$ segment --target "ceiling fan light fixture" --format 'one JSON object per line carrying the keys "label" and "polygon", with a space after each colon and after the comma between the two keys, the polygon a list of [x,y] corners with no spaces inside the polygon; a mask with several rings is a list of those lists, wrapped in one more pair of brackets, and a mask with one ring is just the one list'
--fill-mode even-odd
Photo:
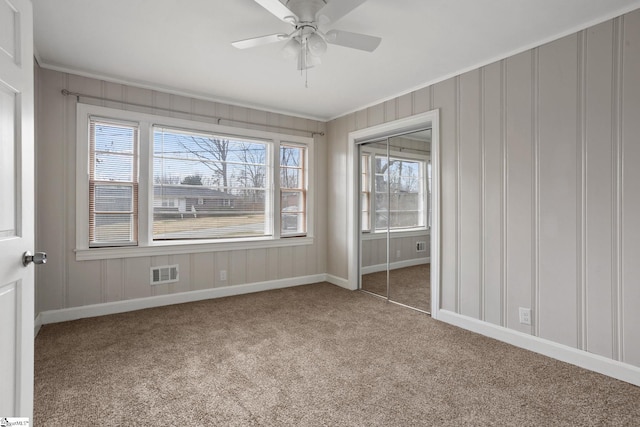
{"label": "ceiling fan light fixture", "polygon": [[298,58],[298,65],[297,69],[301,71],[309,69],[321,64],[321,59],[317,56],[311,55],[308,48],[302,51]]}
{"label": "ceiling fan light fixture", "polygon": [[301,50],[301,45],[299,41],[295,38],[291,38],[284,46],[282,51],[285,58],[290,59],[294,58],[298,56]]}
{"label": "ceiling fan light fixture", "polygon": [[323,38],[318,33],[314,33],[307,37],[307,43],[308,49],[310,54],[316,56],[320,56],[326,52],[327,48],[327,44]]}

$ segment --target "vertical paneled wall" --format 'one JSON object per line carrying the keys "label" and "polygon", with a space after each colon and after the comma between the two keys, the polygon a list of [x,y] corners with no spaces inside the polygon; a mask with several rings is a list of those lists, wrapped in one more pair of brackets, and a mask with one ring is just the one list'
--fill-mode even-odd
{"label": "vertical paneled wall", "polygon": [[[327,239],[326,191],[327,151],[326,137],[315,136],[315,158],[313,182],[315,194],[315,239],[313,245],[263,249],[256,249],[90,261],[76,261],[74,252],[75,234],[76,97],[61,95],[61,89],[121,101],[101,104],[115,108],[132,109],[194,120],[205,120],[199,114],[255,123],[254,128],[278,132],[278,126],[323,133],[326,124],[321,122],[200,100],[117,84],[44,69],[37,69],[37,139],[36,143],[37,189],[36,204],[37,248],[49,252],[48,264],[38,271],[36,312],[159,295],[315,275],[326,273]],[[150,266],[178,263],[180,270],[179,283],[149,286]],[[151,106],[156,109],[132,107],[124,102]],[[227,270],[227,281],[220,280],[219,270]],[[184,112],[170,113],[158,108]]]}
{"label": "vertical paneled wall", "polygon": [[618,105],[614,125],[617,129],[616,133],[617,185],[611,189],[616,196],[618,224],[616,228],[618,250],[615,258],[619,271],[614,312],[616,317],[617,351],[621,360],[640,366],[640,309],[640,263],[638,259],[640,255],[640,166],[640,86],[640,13],[633,13],[614,25],[617,52],[615,71],[616,90],[614,100]]}
{"label": "vertical paneled wall", "polygon": [[[348,132],[436,108],[440,109],[441,185],[441,308],[607,357],[640,367],[640,265],[640,135],[640,9],[569,36],[362,111],[329,122],[329,169],[345,169]],[[328,271],[346,278],[345,230],[330,225],[341,221],[336,216],[330,223]],[[341,216],[349,206],[343,192],[331,191],[329,202]],[[518,308],[532,309],[531,326],[519,323]],[[330,185],[338,189],[343,181],[335,180],[329,173]]]}
{"label": "vertical paneled wall", "polygon": [[534,141],[535,155],[533,164],[536,171],[535,220],[537,224],[534,242],[537,258],[534,286],[537,307],[535,319],[539,335],[557,342],[575,347],[578,346],[577,333],[579,322],[578,305],[581,289],[579,274],[580,243],[578,232],[581,228],[582,216],[580,210],[581,187],[577,182],[582,178],[580,171],[582,152],[578,123],[578,117],[583,107],[578,92],[582,70],[578,68],[578,57],[581,51],[577,36],[573,35],[542,47],[538,50],[534,64],[537,81],[533,82],[537,95],[534,105],[536,116]]}

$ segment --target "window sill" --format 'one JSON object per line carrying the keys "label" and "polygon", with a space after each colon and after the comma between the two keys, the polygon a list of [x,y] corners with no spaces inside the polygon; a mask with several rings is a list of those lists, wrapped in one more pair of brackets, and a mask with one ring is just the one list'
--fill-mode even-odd
{"label": "window sill", "polygon": [[[390,235],[392,239],[396,238],[411,237],[418,237],[430,235],[430,230],[426,228],[422,229],[400,230],[391,230]],[[387,231],[376,232],[362,232],[362,240],[371,240],[384,239],[387,235]]]}
{"label": "window sill", "polygon": [[292,238],[287,238],[275,239],[267,238],[259,240],[239,241],[212,241],[193,243],[161,242],[157,242],[152,246],[118,247],[111,247],[84,249],[75,249],[76,261],[115,259],[167,255],[172,255],[227,251],[297,246],[310,245],[314,243],[314,237],[300,237]]}

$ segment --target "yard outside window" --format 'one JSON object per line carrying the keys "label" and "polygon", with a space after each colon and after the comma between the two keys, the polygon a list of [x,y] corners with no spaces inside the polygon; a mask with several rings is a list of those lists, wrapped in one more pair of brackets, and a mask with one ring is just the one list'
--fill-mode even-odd
{"label": "yard outside window", "polygon": [[309,167],[312,157],[312,138],[241,129],[82,104],[78,104],[78,156],[78,160],[77,227],[77,250],[106,247],[131,247],[144,248],[201,243],[235,245],[247,243],[271,241],[275,244],[283,237],[307,238],[311,223],[310,208]]}

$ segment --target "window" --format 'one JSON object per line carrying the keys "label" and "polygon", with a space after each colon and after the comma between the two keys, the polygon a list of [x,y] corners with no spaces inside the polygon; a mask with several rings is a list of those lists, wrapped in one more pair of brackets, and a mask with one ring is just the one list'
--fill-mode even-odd
{"label": "window", "polygon": [[[106,247],[165,248],[169,245],[210,244],[201,250],[217,250],[214,245],[225,242],[225,248],[262,247],[310,243],[311,216],[309,212],[312,200],[309,184],[312,138],[235,128],[88,105],[78,104],[77,246],[81,254],[77,259],[101,259],[81,252],[93,248],[93,253],[112,253],[98,251],[99,247]],[[152,254],[168,252],[144,250]]]}
{"label": "window", "polygon": [[306,196],[305,192],[306,184],[304,165],[305,164],[304,147],[286,144],[280,146],[280,184],[281,199],[280,203],[281,209],[281,233],[283,236],[290,235],[300,235],[306,232],[305,210],[306,202]]}
{"label": "window", "polygon": [[373,150],[369,153],[362,153],[361,158],[361,196],[362,216],[361,223],[363,232],[387,231],[387,227],[392,230],[409,230],[428,227],[428,209],[426,200],[428,199],[428,169],[429,160],[423,156],[402,156],[394,152],[387,158],[386,153],[377,153]]}
{"label": "window", "polygon": [[153,198],[178,200],[178,206],[164,207],[153,207],[153,240],[172,240],[233,238],[272,235],[272,228],[267,215],[267,194],[272,190],[267,181],[268,153],[269,143],[261,141],[160,127],[153,127]]}
{"label": "window", "polygon": [[136,125],[118,123],[107,119],[91,118],[89,124],[89,245],[93,246],[135,244],[137,240],[138,192],[138,158],[137,154],[138,136],[138,129]]}

